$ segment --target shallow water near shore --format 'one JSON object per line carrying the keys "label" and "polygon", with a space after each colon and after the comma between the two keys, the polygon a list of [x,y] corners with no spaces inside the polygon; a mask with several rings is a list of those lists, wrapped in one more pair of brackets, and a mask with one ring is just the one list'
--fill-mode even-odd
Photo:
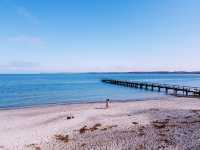
{"label": "shallow water near shore", "polygon": [[124,80],[129,80],[146,81],[162,83],[175,84],[200,87],[200,75],[196,74],[166,74],[136,73],[87,73],[83,74],[31,74],[9,75],[0,75],[0,108],[14,108],[30,106],[35,106],[49,104],[77,103],[101,101],[105,101],[106,98],[109,98],[113,100],[141,100],[155,98],[165,97],[168,96],[161,92],[161,93],[132,88],[128,88],[102,83],[100,79],[106,78]]}

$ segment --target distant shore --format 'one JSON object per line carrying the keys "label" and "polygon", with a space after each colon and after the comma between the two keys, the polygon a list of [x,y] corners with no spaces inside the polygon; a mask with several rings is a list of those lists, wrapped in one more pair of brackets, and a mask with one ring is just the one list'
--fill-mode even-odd
{"label": "distant shore", "polygon": [[41,72],[35,73],[9,73],[11,74],[7,73],[0,73],[0,75],[30,75],[45,74],[49,75],[50,74],[124,74],[129,73],[127,74],[131,73],[146,74],[144,73],[151,74],[200,74],[200,71],[132,71],[116,72],[118,71],[114,72],[108,72],[104,71],[106,72],[49,72],[39,73]]}
{"label": "distant shore", "polygon": [[109,108],[105,110],[105,103],[91,103],[81,104],[59,105],[54,105],[46,107],[37,107],[9,110],[0,110],[0,118],[1,122],[0,127],[0,150],[17,149],[53,150],[70,149],[93,149],[91,148],[113,149],[120,150],[124,145],[127,150],[130,146],[133,149],[149,147],[155,149],[159,147],[163,147],[167,149],[184,149],[191,148],[195,149],[195,146],[198,146],[198,141],[200,134],[199,127],[200,129],[200,99],[190,98],[169,97],[158,100],[138,101],[114,102],[111,103]]}

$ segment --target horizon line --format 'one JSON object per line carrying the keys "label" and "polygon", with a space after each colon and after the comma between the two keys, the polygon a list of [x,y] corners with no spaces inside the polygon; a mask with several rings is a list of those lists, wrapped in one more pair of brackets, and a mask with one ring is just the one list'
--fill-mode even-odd
{"label": "horizon line", "polygon": [[103,71],[99,72],[98,71],[94,71],[92,72],[34,72],[36,73],[32,72],[16,73],[0,73],[0,75],[13,75],[11,74],[16,75],[14,74],[18,75],[23,74],[21,75],[26,74],[95,74],[108,73],[106,74],[113,73],[168,73],[168,74],[172,73],[183,74],[183,73],[188,74],[200,74],[200,71],[109,71],[111,72],[107,71]]}

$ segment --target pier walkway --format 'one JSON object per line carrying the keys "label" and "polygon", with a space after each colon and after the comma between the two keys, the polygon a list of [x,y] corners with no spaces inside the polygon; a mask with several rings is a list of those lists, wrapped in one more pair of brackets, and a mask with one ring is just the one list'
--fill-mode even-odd
{"label": "pier walkway", "polygon": [[171,92],[169,91],[172,91],[172,94],[177,95],[187,96],[191,96],[200,97],[200,88],[198,87],[183,86],[177,85],[164,84],[158,83],[145,82],[135,81],[129,81],[119,80],[107,79],[103,79],[102,82],[115,85],[123,86],[133,88],[138,88],[148,90],[152,90],[152,91],[156,90],[160,92],[164,90],[167,94]]}

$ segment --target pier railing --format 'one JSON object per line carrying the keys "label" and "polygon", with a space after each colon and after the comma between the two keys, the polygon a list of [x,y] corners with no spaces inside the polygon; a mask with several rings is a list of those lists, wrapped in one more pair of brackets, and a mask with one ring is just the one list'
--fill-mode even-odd
{"label": "pier railing", "polygon": [[153,90],[152,91],[156,89],[160,92],[164,90],[167,93],[169,93],[171,90],[173,94],[176,95],[180,94],[180,92],[181,92],[183,96],[196,96],[200,97],[200,87],[180,86],[182,85],[167,84],[155,83],[149,82],[133,81],[119,80],[107,79],[103,79],[102,82],[110,84],[118,85],[133,88],[137,88],[149,90]]}

